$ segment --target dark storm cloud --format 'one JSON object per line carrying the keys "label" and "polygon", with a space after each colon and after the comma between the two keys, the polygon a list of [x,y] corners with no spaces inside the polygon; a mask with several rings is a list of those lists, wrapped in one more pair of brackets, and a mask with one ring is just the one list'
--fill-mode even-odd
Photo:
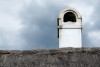
{"label": "dark storm cloud", "polygon": [[[57,3],[53,1],[47,1],[45,0],[45,4],[40,5],[36,2],[37,3],[31,2],[31,3],[28,7],[24,7],[24,8],[20,15],[21,17],[23,26],[24,26],[22,30],[21,35],[24,41],[25,39],[26,43],[24,48],[23,46],[23,49],[32,49],[47,48],[47,49],[50,48],[58,48],[57,30],[57,20],[56,22],[58,15],[62,9],[67,8],[70,3],[70,2],[69,0],[68,4],[63,2],[62,5],[59,1],[59,3]],[[91,26],[89,21],[87,22],[88,21],[84,21],[88,23],[83,24],[83,33],[82,31],[83,39],[82,37],[83,41],[83,46],[86,47],[91,47],[95,45],[90,45],[94,42],[91,42],[91,38],[90,40],[88,33],[90,33],[92,31],[99,30],[100,24],[96,22],[99,22],[100,21],[99,19],[97,20],[92,20],[94,21],[94,25],[92,26]],[[95,15],[98,16],[97,12],[98,13],[99,13],[98,9],[96,7],[95,10],[93,14],[94,17]],[[89,0],[89,1],[92,5],[95,4],[95,3]],[[100,8],[99,5],[98,7]],[[96,11],[97,13],[95,14]]]}
{"label": "dark storm cloud", "polygon": [[25,41],[26,41],[26,45],[25,45],[24,49],[35,49],[39,48],[37,49],[42,48],[58,48],[58,44],[57,33],[57,19],[59,12],[60,10],[61,12],[62,5],[55,5],[55,3],[45,2],[47,3],[45,7],[44,5],[42,8],[42,4],[40,7],[39,5],[34,3],[30,4],[30,6],[29,6],[26,8],[25,8],[24,12],[21,13],[23,20],[22,25],[23,23],[24,27],[22,31],[22,36]]}

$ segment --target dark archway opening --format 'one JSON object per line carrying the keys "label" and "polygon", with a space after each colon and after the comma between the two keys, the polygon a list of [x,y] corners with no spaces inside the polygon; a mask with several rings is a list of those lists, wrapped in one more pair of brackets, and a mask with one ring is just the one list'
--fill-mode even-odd
{"label": "dark archway opening", "polygon": [[63,21],[66,22],[70,21],[71,22],[76,22],[76,18],[75,14],[71,12],[68,12],[64,14],[64,16]]}

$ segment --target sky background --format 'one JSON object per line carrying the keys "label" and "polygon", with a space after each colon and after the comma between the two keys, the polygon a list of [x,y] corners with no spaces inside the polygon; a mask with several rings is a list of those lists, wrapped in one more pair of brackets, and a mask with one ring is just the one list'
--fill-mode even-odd
{"label": "sky background", "polygon": [[0,0],[0,50],[22,50],[39,49],[45,49],[58,48],[57,30],[57,18],[60,12],[64,9],[70,7],[72,7],[79,11],[82,16],[83,30],[83,47],[100,47],[100,11],[100,0]]}

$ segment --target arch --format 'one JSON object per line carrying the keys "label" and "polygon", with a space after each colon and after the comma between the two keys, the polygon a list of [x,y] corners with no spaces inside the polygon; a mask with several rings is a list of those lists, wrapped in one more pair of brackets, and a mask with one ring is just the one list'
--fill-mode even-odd
{"label": "arch", "polygon": [[76,15],[72,12],[68,12],[64,14],[63,19],[64,22],[68,22],[68,21],[72,22],[76,22]]}
{"label": "arch", "polygon": [[[64,9],[59,15],[58,20],[58,24],[61,25],[66,22],[70,21],[73,22],[77,22],[73,24],[81,24],[82,20],[82,18],[80,14],[76,9],[72,8],[67,8],[69,9]],[[70,15],[71,15],[71,16],[70,17]],[[71,18],[68,18],[69,17]]]}

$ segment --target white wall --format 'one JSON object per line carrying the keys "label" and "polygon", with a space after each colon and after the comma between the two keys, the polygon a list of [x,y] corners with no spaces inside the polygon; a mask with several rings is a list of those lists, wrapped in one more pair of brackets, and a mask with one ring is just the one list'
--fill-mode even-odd
{"label": "white wall", "polygon": [[60,36],[59,41],[59,48],[68,47],[73,47],[77,48],[78,47],[82,47],[82,41],[81,37],[82,39],[81,33],[81,29],[60,29],[59,34],[60,35],[59,38]]}

